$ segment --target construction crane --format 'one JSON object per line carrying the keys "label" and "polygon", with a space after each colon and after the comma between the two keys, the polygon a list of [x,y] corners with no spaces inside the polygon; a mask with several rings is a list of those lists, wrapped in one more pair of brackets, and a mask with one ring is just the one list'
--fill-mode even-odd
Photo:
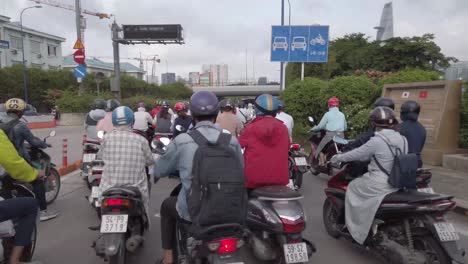
{"label": "construction crane", "polygon": [[[61,2],[50,0],[28,0],[39,4],[41,4],[51,6],[68,10],[77,12],[74,5],[66,4]],[[109,19],[113,16],[112,14],[102,13],[91,11],[85,9],[81,9],[81,13],[84,14],[99,17],[100,19],[104,19],[105,18]],[[84,18],[85,17],[81,16],[81,41],[84,42],[84,31],[86,27],[86,23]]]}

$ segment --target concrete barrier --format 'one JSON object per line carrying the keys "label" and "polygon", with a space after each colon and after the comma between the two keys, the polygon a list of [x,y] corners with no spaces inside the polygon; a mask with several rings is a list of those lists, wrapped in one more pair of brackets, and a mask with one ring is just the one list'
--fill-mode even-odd
{"label": "concrete barrier", "polygon": [[24,116],[24,118],[27,122],[26,121],[27,126],[31,129],[53,128],[56,127],[56,123],[53,115],[40,115],[38,116]]}
{"label": "concrete barrier", "polygon": [[60,126],[82,126],[84,122],[85,116],[87,114],[83,113],[62,113],[59,121],[57,121],[57,125]]}

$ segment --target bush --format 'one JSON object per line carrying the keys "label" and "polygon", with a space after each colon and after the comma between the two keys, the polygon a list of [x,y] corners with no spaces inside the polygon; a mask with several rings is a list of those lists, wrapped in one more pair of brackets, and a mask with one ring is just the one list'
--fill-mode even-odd
{"label": "bush", "polygon": [[348,106],[358,104],[365,106],[370,106],[375,100],[378,96],[378,88],[368,77],[364,76],[344,76],[338,77],[330,81],[328,89],[322,90],[322,96],[325,100],[329,98],[334,96],[339,98],[341,106]]}
{"label": "bush", "polygon": [[354,138],[358,135],[368,130],[369,126],[369,116],[372,109],[366,105],[360,104],[356,104],[352,105],[345,106],[342,110],[345,115],[348,125],[348,129],[346,133],[346,138]]}
{"label": "bush", "polygon": [[382,88],[386,84],[404,83],[419,82],[433,81],[440,80],[440,74],[435,71],[427,71],[419,69],[406,69],[401,71],[394,73],[384,78],[379,81],[379,87]]}
{"label": "bush", "polygon": [[59,111],[63,113],[85,113],[89,111],[92,103],[96,98],[101,98],[108,99],[112,97],[110,94],[98,96],[90,93],[84,93],[80,97],[76,91],[63,91],[58,99],[55,100],[55,104],[59,107]]}
{"label": "bush", "polygon": [[[461,113],[461,123],[459,139],[459,144],[461,148],[468,148],[468,93],[466,90],[463,94],[462,98]],[[465,88],[467,85],[467,83],[465,83]]]}

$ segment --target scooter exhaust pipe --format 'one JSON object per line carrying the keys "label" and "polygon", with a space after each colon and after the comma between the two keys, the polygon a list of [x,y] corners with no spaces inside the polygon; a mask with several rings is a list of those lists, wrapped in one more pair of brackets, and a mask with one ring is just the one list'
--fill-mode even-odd
{"label": "scooter exhaust pipe", "polygon": [[138,235],[134,235],[127,239],[126,244],[126,248],[129,252],[134,253],[140,246],[144,240],[144,239],[142,236]]}

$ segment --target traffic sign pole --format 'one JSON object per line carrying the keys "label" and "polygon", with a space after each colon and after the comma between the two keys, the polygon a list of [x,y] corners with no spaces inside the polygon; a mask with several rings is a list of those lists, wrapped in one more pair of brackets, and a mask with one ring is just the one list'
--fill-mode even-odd
{"label": "traffic sign pole", "polygon": [[[283,73],[284,69],[284,64],[282,61],[280,64],[280,90],[285,90],[284,85]],[[281,0],[281,25],[284,26],[284,0]]]}
{"label": "traffic sign pole", "polygon": [[301,81],[305,80],[304,79],[304,75],[305,65],[303,61],[301,64]]}

